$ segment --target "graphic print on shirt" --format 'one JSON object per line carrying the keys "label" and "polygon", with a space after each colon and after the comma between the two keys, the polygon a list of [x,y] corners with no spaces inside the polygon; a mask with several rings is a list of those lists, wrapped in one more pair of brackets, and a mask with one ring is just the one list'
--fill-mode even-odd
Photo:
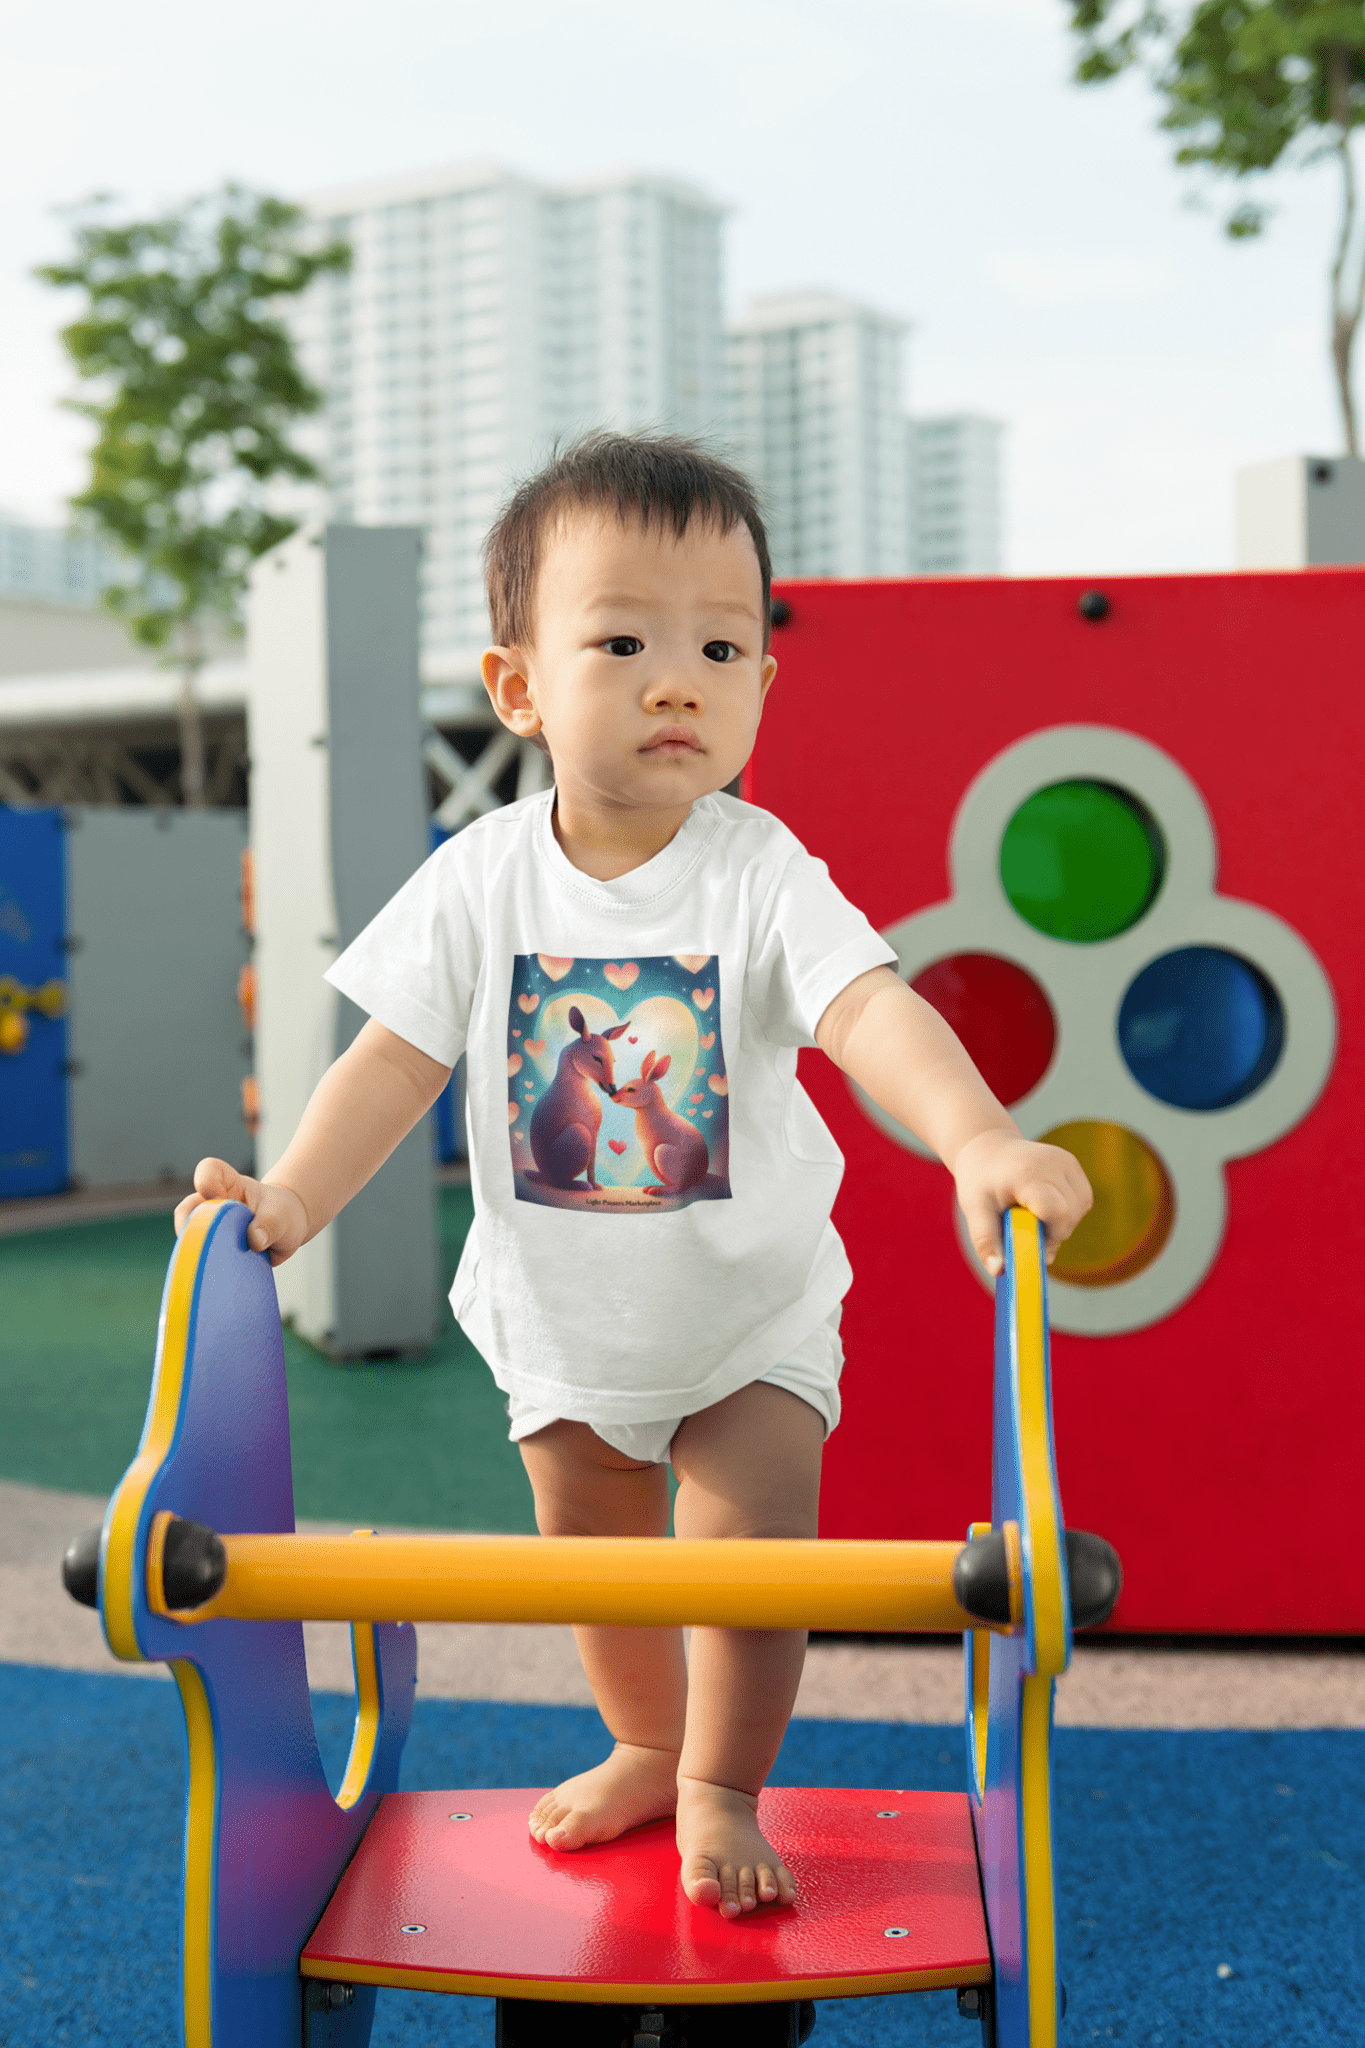
{"label": "graphic print on shirt", "polygon": [[729,1199],[728,1080],[721,1037],[719,959],[701,951],[611,960],[538,954],[514,955],[508,1029],[509,1138],[517,1199],[560,1208],[632,1213],[685,1207],[698,1200]]}

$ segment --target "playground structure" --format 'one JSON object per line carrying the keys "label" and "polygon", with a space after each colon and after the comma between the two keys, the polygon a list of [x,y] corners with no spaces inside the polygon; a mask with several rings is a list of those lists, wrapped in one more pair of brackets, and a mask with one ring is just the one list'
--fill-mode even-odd
{"label": "playground structure", "polygon": [[[246,1248],[247,1210],[216,1202],[193,1212],[170,1262],[144,1436],[102,1525],[73,1542],[63,1569],[69,1591],[99,1608],[115,1656],[168,1661],[184,1708],[188,1756],[181,1967],[185,2048],[365,2048],[380,1984],[496,1997],[500,2048],[550,2041],[596,2048],[792,2044],[806,2035],[813,1999],[954,1987],[995,2048],[1054,2048],[1061,2007],[1053,1901],[1050,1747],[1053,1682],[1069,1661],[1072,1628],[1102,1622],[1119,1592],[1118,1558],[1102,1539],[1063,1529],[1052,1450],[1046,1287],[1039,1225],[1018,1209],[1005,1220],[1006,1270],[997,1288],[991,1516],[963,1542],[706,1541],[296,1535],[279,1307],[267,1258]],[[766,1790],[759,1816],[798,1875],[798,1905],[762,1908],[739,1924],[689,1904],[679,1886],[671,1823],[658,1823],[596,1848],[560,1856],[530,1841],[525,1819],[536,1790],[396,1791],[416,1683],[415,1620],[579,1621],[964,1633],[966,1792]],[[333,1799],[317,1754],[303,1653],[303,1619],[349,1619],[356,1679],[356,1727],[344,1781]]]}
{"label": "playground structure", "polygon": [[[1127,1632],[1350,1634],[1365,1628],[1350,1489],[1321,1485],[1338,1441],[1357,1441],[1365,1421],[1352,1264],[1325,1253],[1329,1220],[1355,1204],[1351,1132],[1365,1110],[1365,887],[1355,828],[1363,701],[1353,685],[1365,571],[1324,567],[1296,573],[1136,578],[785,584],[773,645],[780,664],[743,792],[789,825],[896,949],[900,973],[945,1015],[1025,1134],[1075,1150],[1095,1190],[1095,1206],[1062,1248],[1049,1280],[1059,1450],[1076,1521],[1103,1528],[1124,1557],[1124,1591],[1112,1625]],[[857,1275],[842,1329],[859,1364],[823,1466],[821,1535],[905,1537],[962,1525],[985,1483],[972,1448],[985,1441],[985,1391],[967,1374],[933,1369],[983,1332],[990,1311],[975,1258],[961,1243],[951,1182],[817,1054],[802,1055],[800,1077],[848,1162],[833,1218]],[[1231,1579],[1189,1570],[1189,1516],[1245,1532],[1244,1568]],[[831,686],[853,652],[874,650],[878,688],[862,715],[830,716]],[[879,1333],[911,1325],[923,1369],[907,1373]]]}

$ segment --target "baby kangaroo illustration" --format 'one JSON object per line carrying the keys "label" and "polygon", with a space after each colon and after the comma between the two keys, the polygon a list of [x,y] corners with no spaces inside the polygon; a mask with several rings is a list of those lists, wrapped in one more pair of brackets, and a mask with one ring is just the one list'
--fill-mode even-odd
{"label": "baby kangaroo illustration", "polygon": [[598,1187],[595,1171],[596,1146],[602,1118],[601,1094],[612,1095],[614,1076],[612,1042],[628,1029],[629,1020],[600,1034],[591,1033],[578,1006],[569,1010],[569,1023],[577,1035],[560,1054],[555,1080],[535,1107],[530,1126],[530,1146],[541,1176],[550,1185],[569,1189],[583,1173],[590,1190]]}
{"label": "baby kangaroo illustration", "polygon": [[665,1105],[658,1082],[670,1066],[671,1054],[658,1061],[652,1049],[645,1057],[639,1078],[611,1091],[614,1102],[634,1108],[637,1139],[661,1185],[643,1190],[651,1194],[681,1192],[698,1184],[710,1168],[707,1143],[701,1132]]}

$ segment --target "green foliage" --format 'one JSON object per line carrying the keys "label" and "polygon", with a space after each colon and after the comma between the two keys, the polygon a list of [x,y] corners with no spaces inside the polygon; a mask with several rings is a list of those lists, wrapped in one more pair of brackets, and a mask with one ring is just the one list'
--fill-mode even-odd
{"label": "green foliage", "polygon": [[[1146,59],[1166,107],[1161,125],[1180,139],[1175,158],[1183,165],[1203,165],[1238,178],[1270,171],[1298,151],[1298,161],[1339,146],[1341,137],[1365,120],[1365,7],[1342,0],[1198,0],[1177,24],[1173,10],[1131,0],[1070,0],[1072,26],[1081,40],[1075,75],[1080,83],[1102,82]],[[1242,204],[1229,216],[1225,228],[1235,240],[1258,235],[1269,216],[1266,208]]]}
{"label": "green foliage", "polygon": [[233,615],[252,559],[291,533],[296,523],[269,503],[271,483],[315,479],[318,468],[288,438],[294,421],[319,410],[323,395],[302,375],[279,303],[302,292],[320,272],[347,269],[351,254],[345,242],[309,247],[300,208],[230,186],[157,219],[115,225],[101,199],[78,212],[70,259],[42,267],[36,274],[54,286],[83,290],[87,304],[60,337],[80,376],[95,385],[98,396],[67,402],[97,426],[89,486],[71,502],[129,559],[129,576],[103,595],[138,641],[157,648],[177,637],[191,660],[194,629],[208,614]]}

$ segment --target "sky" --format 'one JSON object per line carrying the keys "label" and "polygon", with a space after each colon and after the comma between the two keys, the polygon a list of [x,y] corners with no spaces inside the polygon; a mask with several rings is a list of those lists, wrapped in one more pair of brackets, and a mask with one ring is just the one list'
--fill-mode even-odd
{"label": "sky", "polygon": [[728,305],[760,292],[805,285],[833,288],[886,308],[909,322],[906,401],[915,412],[975,410],[1005,422],[1005,562],[1012,575],[1116,574],[1232,567],[1235,470],[1287,452],[1338,453],[1342,441],[1326,357],[1327,256],[1336,218],[1331,166],[1287,174],[1266,188],[1278,211],[1260,243],[1230,244],[1219,229],[1234,188],[1196,185],[1174,167],[1154,94],[1139,76],[1085,91],[1073,85],[1065,0],[752,0],[519,0],[503,8],[467,1],[235,0],[232,9],[186,7],[183,0],[0,0],[0,506],[49,522],[82,481],[86,425],[58,405],[74,386],[56,338],[64,301],[31,278],[32,265],[61,255],[68,232],[57,209],[103,190],[139,209],[170,204],[231,179],[292,196],[343,182],[478,158],[554,180],[632,169],[687,176],[726,202]]}

